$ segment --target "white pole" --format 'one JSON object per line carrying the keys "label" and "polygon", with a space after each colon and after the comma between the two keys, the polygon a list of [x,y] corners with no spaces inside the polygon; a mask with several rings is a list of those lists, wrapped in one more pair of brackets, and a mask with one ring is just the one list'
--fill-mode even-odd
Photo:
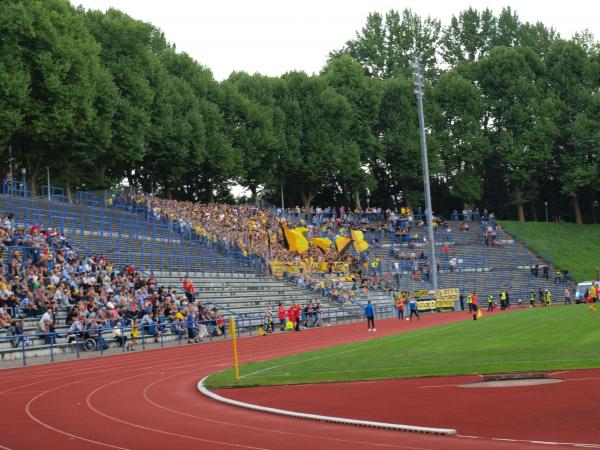
{"label": "white pole", "polygon": [[49,166],[47,166],[47,185],[48,193],[47,191],[48,201],[51,201],[51,192],[50,177],[50,173]]}
{"label": "white pole", "polygon": [[434,290],[438,290],[437,275],[437,268],[435,252],[435,244],[432,219],[433,221],[430,186],[427,149],[423,107],[423,98],[424,94],[422,77],[421,72],[421,65],[419,59],[415,57],[413,63],[415,79],[415,92],[417,99],[418,112],[420,128],[420,138],[422,153],[422,162],[426,208],[428,234],[431,259],[430,266]]}
{"label": "white pole", "polygon": [[10,176],[11,182],[15,181],[14,180],[13,173],[13,166],[12,149],[12,145],[9,144],[9,154]]}

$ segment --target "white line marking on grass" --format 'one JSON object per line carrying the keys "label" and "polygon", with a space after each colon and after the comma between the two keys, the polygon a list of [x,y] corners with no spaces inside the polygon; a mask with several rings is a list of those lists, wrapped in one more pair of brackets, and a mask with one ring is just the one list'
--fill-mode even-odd
{"label": "white line marking on grass", "polygon": [[[379,340],[374,342],[371,340],[353,343],[354,347],[350,349],[335,353],[332,353],[312,358],[293,361],[272,366],[261,369],[241,375],[240,378],[246,378],[257,374],[266,372],[277,368],[297,364],[302,364],[308,361],[317,360],[354,352],[361,350],[366,344],[370,347],[387,344],[390,336],[384,336]],[[419,333],[421,334],[416,337],[410,337],[410,339],[422,339],[424,335],[435,333],[437,330],[429,330],[431,331]],[[339,372],[321,372],[324,373],[341,373]],[[457,324],[452,324],[453,328],[459,325]],[[319,352],[323,350],[315,350]],[[348,372],[346,370],[342,372]]]}
{"label": "white line marking on grass", "polygon": [[[358,349],[354,348],[340,352],[313,357],[313,358],[304,359],[296,361],[292,361],[268,367],[258,370],[241,375],[240,378],[244,378],[271,370],[286,366],[297,364],[302,364],[307,362],[326,358],[339,355],[353,352]],[[331,372],[334,373],[340,373],[338,372]]]}

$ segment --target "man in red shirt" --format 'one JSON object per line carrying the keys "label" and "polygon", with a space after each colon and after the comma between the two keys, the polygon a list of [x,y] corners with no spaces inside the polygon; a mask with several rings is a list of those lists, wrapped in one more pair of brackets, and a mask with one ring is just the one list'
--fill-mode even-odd
{"label": "man in red shirt", "polygon": [[281,331],[285,331],[286,317],[286,313],[284,308],[281,303],[279,303],[278,308],[278,317],[280,324],[280,329]]}
{"label": "man in red shirt", "polygon": [[185,294],[189,302],[191,303],[195,301],[195,288],[192,282],[188,280],[187,275],[183,280],[183,288],[185,292]]}
{"label": "man in red shirt", "polygon": [[287,311],[288,319],[293,324],[297,323],[296,322],[295,315],[295,305],[293,304],[291,304]]}

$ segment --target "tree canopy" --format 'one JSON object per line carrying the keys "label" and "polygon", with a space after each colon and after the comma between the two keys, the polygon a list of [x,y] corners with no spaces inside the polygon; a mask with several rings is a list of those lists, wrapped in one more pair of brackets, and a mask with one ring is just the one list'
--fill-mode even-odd
{"label": "tree canopy", "polygon": [[423,207],[421,157],[411,61],[417,54],[423,63],[425,78],[425,107],[434,210],[444,215],[465,207],[488,208],[505,218],[538,219],[547,201],[550,214],[582,223],[598,220],[600,161],[600,45],[586,29],[567,39],[542,23],[523,22],[515,11],[507,7],[498,13],[470,8],[448,18],[421,17],[410,9],[368,14],[364,26],[339,49],[334,49],[319,75],[291,72],[275,77],[237,72],[218,83],[209,69],[175,48],[158,28],[113,9],[103,12],[73,7],[67,0],[16,0],[0,3],[0,151],[5,174],[11,162],[17,175],[23,170],[32,189],[38,192],[48,166],[54,184],[64,186],[70,196],[76,190],[110,189],[125,182],[136,189],[168,197],[204,201],[232,201],[231,187],[236,184],[248,190],[252,201],[261,197],[277,204],[283,199],[287,206],[400,207]]}

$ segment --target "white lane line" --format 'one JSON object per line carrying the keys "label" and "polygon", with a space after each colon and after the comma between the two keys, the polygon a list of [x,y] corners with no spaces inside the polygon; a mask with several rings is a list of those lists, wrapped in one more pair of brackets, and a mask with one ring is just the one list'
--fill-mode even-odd
{"label": "white lane line", "polygon": [[600,377],[592,377],[588,378],[570,378],[565,381],[581,381],[596,380],[600,380]]}
{"label": "white lane line", "polygon": [[451,387],[456,387],[456,384],[448,384],[444,385],[435,385],[421,386],[417,387],[420,389],[425,388],[434,388]]}
{"label": "white lane line", "polygon": [[347,443],[357,445],[363,445],[363,448],[371,447],[400,449],[409,450],[432,450],[421,447],[417,447],[398,444],[377,443],[330,437],[313,434],[304,434],[297,431],[289,432],[267,428],[263,428],[235,423],[192,414],[166,407],[151,400],[148,395],[148,390],[155,385],[166,380],[197,369],[197,366],[193,369],[187,370],[183,372],[176,373],[168,377],[156,381],[146,386],[143,392],[144,400],[156,407],[182,416],[198,419],[207,422],[234,427],[267,433],[307,438],[306,439],[331,441],[339,443]]}
{"label": "white lane line", "polygon": [[427,434],[452,435],[456,435],[456,430],[452,429],[427,427],[379,422],[352,419],[303,413],[275,408],[266,407],[230,399],[221,396],[205,388],[204,383],[207,377],[198,382],[197,389],[204,395],[217,401],[228,404],[248,409],[280,415],[332,423],[336,423],[386,429],[401,431],[407,431]]}

